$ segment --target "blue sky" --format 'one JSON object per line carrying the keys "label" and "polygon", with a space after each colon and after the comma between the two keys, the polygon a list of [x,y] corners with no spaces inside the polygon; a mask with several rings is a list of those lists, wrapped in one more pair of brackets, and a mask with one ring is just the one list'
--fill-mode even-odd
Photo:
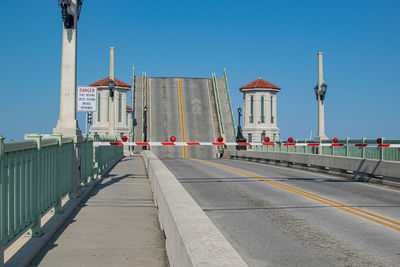
{"label": "blue sky", "polygon": [[[317,80],[317,51],[324,51],[324,78],[328,86],[326,101],[326,132],[329,137],[373,138],[380,137],[399,139],[400,126],[398,122],[400,91],[400,30],[399,1],[343,1],[339,0],[311,1],[178,1],[84,0],[78,31],[78,85],[87,85],[108,75],[109,46],[116,46],[116,78],[129,83],[133,64],[138,75],[145,71],[151,77],[165,76],[210,77],[212,72],[222,75],[223,68],[227,69],[233,109],[241,105],[242,97],[238,88],[260,77],[283,88],[278,95],[278,126],[281,131],[281,137],[309,138],[311,129],[314,137],[317,130],[317,105],[313,90]],[[25,133],[51,133],[58,119],[62,25],[61,12],[56,0],[44,0],[40,6],[36,1],[0,1],[0,7],[3,12],[0,18],[2,38],[0,45],[1,65],[0,134],[9,139],[22,139]],[[85,130],[82,114],[78,114],[81,129]]]}

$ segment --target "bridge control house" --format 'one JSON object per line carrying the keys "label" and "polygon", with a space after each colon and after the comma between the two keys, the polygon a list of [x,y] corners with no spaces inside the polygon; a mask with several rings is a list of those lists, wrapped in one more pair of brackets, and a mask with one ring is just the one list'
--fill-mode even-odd
{"label": "bridge control house", "polygon": [[243,86],[239,89],[243,94],[243,135],[247,140],[249,142],[264,142],[265,137],[269,137],[271,141],[278,140],[280,132],[277,126],[277,100],[276,95],[280,90],[281,88],[260,78]]}

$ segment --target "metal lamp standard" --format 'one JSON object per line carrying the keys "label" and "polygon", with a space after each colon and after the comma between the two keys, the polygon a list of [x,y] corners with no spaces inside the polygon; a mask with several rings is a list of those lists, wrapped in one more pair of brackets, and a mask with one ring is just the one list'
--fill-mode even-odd
{"label": "metal lamp standard", "polygon": [[[242,133],[242,129],[240,124],[241,112],[242,111],[240,107],[239,107],[237,111],[238,111],[238,124],[237,133],[236,142],[238,143],[242,143],[246,142],[246,140],[243,135]],[[237,148],[235,149],[240,150],[246,150],[246,148],[248,147],[239,145],[235,147]]]}

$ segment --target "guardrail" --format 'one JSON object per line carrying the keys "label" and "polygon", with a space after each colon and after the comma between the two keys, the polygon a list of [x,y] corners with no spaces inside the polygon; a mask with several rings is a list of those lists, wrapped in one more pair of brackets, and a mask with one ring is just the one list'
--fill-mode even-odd
{"label": "guardrail", "polygon": [[56,214],[60,212],[62,199],[68,195],[75,198],[74,193],[78,193],[81,186],[87,186],[96,175],[100,175],[110,166],[123,156],[123,147],[98,147],[93,151],[93,140],[111,141],[117,139],[104,136],[83,136],[82,140],[70,137],[64,137],[59,134],[42,136],[38,134],[27,134],[24,140],[4,142],[4,138],[0,136],[0,241],[0,266],[4,265],[4,250],[27,231],[31,237],[41,236],[41,217],[51,210]]}
{"label": "guardrail", "polygon": [[[311,146],[290,146],[284,145],[287,141],[276,141],[274,146],[252,146],[248,149],[249,151],[268,152],[287,152],[292,153],[315,154],[319,154],[332,156],[349,157],[368,159],[395,161],[400,161],[400,147],[383,147],[385,146],[377,147],[377,144],[376,140],[363,138],[361,139],[353,139],[347,138],[345,139],[338,140],[337,144],[344,144],[344,146],[321,146],[317,147]],[[382,144],[400,144],[400,140],[392,140],[381,138]],[[314,141],[305,139],[306,140],[295,140],[294,143],[318,144]],[[333,140],[323,140],[321,144],[333,143]],[[356,144],[360,144],[357,147]]]}

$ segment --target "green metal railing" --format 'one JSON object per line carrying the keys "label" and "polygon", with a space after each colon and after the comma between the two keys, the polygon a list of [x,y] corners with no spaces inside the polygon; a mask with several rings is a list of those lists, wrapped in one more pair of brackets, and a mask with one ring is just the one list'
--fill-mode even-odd
{"label": "green metal railing", "polygon": [[231,120],[233,133],[233,137],[236,138],[236,127],[235,125],[231,102],[229,90],[227,77],[226,73],[226,69],[224,67],[223,76],[225,89],[227,100],[228,105],[229,109],[229,112]]}
{"label": "green metal railing", "polygon": [[[318,154],[334,156],[350,157],[370,159],[394,161],[400,161],[400,148],[394,147],[372,147],[354,146],[354,144],[364,144],[377,145],[376,140],[368,139],[364,138],[360,139],[351,139],[347,138],[337,141],[341,144],[346,144],[346,146],[323,146],[319,147],[311,146],[286,146],[282,145],[287,141],[277,141],[275,146],[253,146],[248,150],[266,152],[284,152],[295,153]],[[385,144],[400,144],[400,140],[392,140],[381,138]],[[296,143],[316,143],[315,141],[304,139],[306,140],[295,140]],[[323,140],[322,143],[332,143],[332,140]]]}
{"label": "green metal railing", "polygon": [[[52,209],[55,214],[61,212],[61,201],[68,195],[72,196],[74,190],[81,190],[75,186],[87,186],[94,179],[96,175],[103,174],[106,170],[123,156],[123,147],[97,147],[93,149],[93,140],[112,141],[117,139],[106,136],[83,136],[82,140],[78,142],[72,138],[64,138],[59,134],[43,137],[39,134],[25,135],[25,141],[13,141],[4,143],[4,138],[0,136],[0,248],[0,266],[4,265],[4,249],[29,230],[31,237],[41,236],[41,217]],[[79,167],[76,160],[79,153],[80,163],[80,178],[81,184],[79,185]]]}
{"label": "green metal railing", "polygon": [[220,105],[218,91],[217,79],[215,73],[212,73],[212,85],[214,94],[214,98],[216,107],[217,116],[220,133],[224,140],[225,140],[225,133],[223,124],[222,117],[220,109]]}

